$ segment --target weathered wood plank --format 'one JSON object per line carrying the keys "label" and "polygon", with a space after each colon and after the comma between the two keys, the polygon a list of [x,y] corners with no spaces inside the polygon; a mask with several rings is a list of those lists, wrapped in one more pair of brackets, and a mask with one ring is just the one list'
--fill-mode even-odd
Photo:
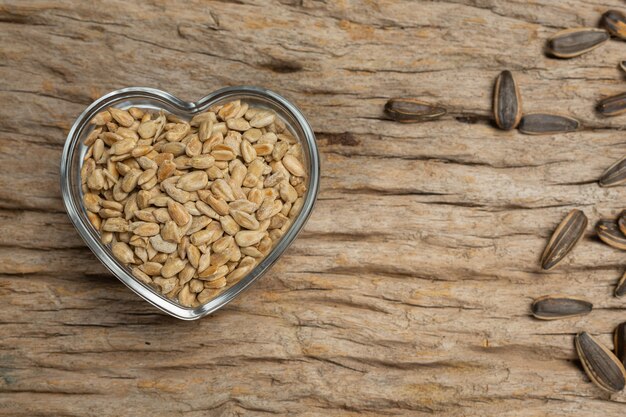
{"label": "weathered wood plank", "polygon": [[[0,416],[185,415],[330,415],[569,416],[622,415],[626,394],[607,397],[589,383],[575,358],[572,335],[585,328],[609,345],[612,328],[626,318],[624,302],[612,297],[613,286],[623,271],[624,254],[596,240],[591,226],[600,218],[615,217],[624,207],[623,187],[602,190],[595,182],[605,168],[625,153],[624,117],[598,118],[593,107],[599,98],[622,91],[624,76],[617,66],[626,46],[617,40],[575,60],[553,60],[542,54],[547,36],[566,27],[594,26],[604,10],[624,6],[615,0],[522,1],[350,1],[134,2],[112,1],[99,4],[63,0],[46,2],[10,1],[0,5],[0,242]],[[164,316],[118,283],[84,246],[64,213],[58,185],[61,148],[73,120],[92,100],[113,89],[139,84],[164,89],[192,101],[221,86],[255,84],[281,92],[300,106],[317,132],[323,163],[322,188],[316,209],[304,232],[272,270],[243,296],[209,318],[189,324]],[[526,111],[559,111],[579,118],[586,128],[573,134],[536,137],[495,130],[489,120],[493,79],[505,67],[516,73]],[[568,210],[582,208],[591,221],[582,243],[553,271],[543,273],[537,263],[548,236]],[[381,109],[389,97],[410,95],[447,105],[451,113],[437,122],[404,126],[387,120]],[[529,307],[534,297],[561,292],[585,297],[594,303],[594,311],[586,317],[543,323],[531,318]]]}

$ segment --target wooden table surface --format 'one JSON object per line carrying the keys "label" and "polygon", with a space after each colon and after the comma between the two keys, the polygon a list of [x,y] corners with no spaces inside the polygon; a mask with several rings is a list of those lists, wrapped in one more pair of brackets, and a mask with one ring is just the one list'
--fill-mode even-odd
{"label": "wooden table surface", "polygon": [[[569,0],[327,1],[293,0],[273,1],[0,1],[0,416],[215,416],[250,415],[364,416],[437,414],[443,416],[622,416],[625,410],[626,394],[606,395],[589,382],[575,356],[572,334],[587,329],[610,346],[613,327],[626,319],[626,302],[612,297],[614,285],[623,272],[624,253],[605,246],[595,238],[592,225],[602,217],[614,217],[625,207],[624,188],[600,188],[596,181],[605,168],[626,152],[626,116],[604,119],[594,114],[594,103],[600,98],[623,91],[625,78],[616,64],[626,57],[626,43],[614,41],[571,61],[551,59],[543,54],[546,37],[563,28],[596,25],[604,10],[626,6],[618,0]],[[222,310],[196,322],[183,322],[161,314],[112,277],[85,246],[65,215],[59,187],[60,155],[69,128],[84,107],[106,92],[128,86],[150,86],[192,101],[220,87],[242,84],[264,86],[285,95],[303,110],[315,130],[323,160],[319,201],[304,232],[261,282]],[[512,69],[520,83],[525,111],[558,111],[578,117],[587,127],[581,132],[538,137],[496,130],[489,121],[493,80],[502,69]],[[581,208],[591,220],[584,239],[568,258],[550,273],[541,272],[537,261],[552,230],[571,208]],[[436,122],[404,125],[385,120],[382,109],[389,97],[409,95],[448,105],[453,113]],[[554,292],[582,296],[595,303],[594,311],[587,317],[550,322],[534,321],[528,308],[533,298]]]}

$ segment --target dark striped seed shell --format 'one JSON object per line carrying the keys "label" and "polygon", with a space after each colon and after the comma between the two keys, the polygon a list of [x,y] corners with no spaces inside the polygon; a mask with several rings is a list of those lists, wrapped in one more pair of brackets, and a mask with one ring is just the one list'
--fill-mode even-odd
{"label": "dark striped seed shell", "polygon": [[623,235],[614,221],[608,220],[600,220],[597,224],[595,228],[599,238],[608,245],[621,250],[626,250],[626,236]]}
{"label": "dark striped seed shell", "polygon": [[606,116],[613,116],[621,114],[626,112],[626,93],[622,93],[617,95],[606,98],[598,102],[596,109],[601,115]]}
{"label": "dark striped seed shell", "polygon": [[583,299],[573,297],[557,295],[551,295],[538,298],[532,303],[532,312],[534,317],[543,320],[553,320],[579,316],[582,316],[590,313],[593,307],[593,304]]}
{"label": "dark striped seed shell", "polygon": [[620,61],[619,65],[622,70],[626,72],[626,60],[621,60],[623,61]]}
{"label": "dark striped seed shell", "polygon": [[626,210],[621,213],[619,218],[618,219],[618,226],[621,232],[626,236]]}
{"label": "dark striped seed shell", "polygon": [[590,51],[598,47],[610,39],[609,33],[605,29],[585,28],[563,30],[557,33],[548,39],[548,49],[549,53],[558,58],[570,58],[578,56]]}
{"label": "dark striped seed shell", "polygon": [[519,89],[511,71],[505,70],[500,73],[496,80],[494,91],[493,107],[495,122],[500,129],[507,130],[513,129],[519,124],[522,114],[522,107]]}
{"label": "dark striped seed shell", "polygon": [[422,122],[438,118],[446,114],[447,110],[443,107],[425,102],[420,100],[409,98],[393,98],[388,101],[385,106],[386,113],[394,120],[404,123],[409,123]]}
{"label": "dark striped seed shell", "polygon": [[623,297],[626,293],[626,272],[625,272],[620,279],[617,284],[614,293],[614,295],[619,298],[619,297]]}
{"label": "dark striped seed shell", "polygon": [[579,241],[582,237],[589,220],[581,210],[574,209],[563,219],[552,235],[543,253],[541,260],[541,265],[544,270],[548,270],[552,268],[566,256]]}
{"label": "dark striped seed shell", "polygon": [[556,114],[542,113],[533,113],[529,114],[525,114],[522,118],[518,128],[519,131],[525,134],[534,135],[548,134],[563,133],[575,131],[580,127],[580,122],[573,118],[566,116]]}
{"label": "dark striped seed shell", "polygon": [[618,360],[621,361],[622,365],[626,366],[626,322],[622,322],[624,323],[619,324],[615,330],[614,335],[614,346],[615,354]]}
{"label": "dark striped seed shell", "polygon": [[599,387],[609,392],[618,392],[622,390],[626,384],[626,372],[623,365],[617,357],[607,348],[586,332],[580,332],[575,339],[575,345],[580,360],[589,378]]}
{"label": "dark striped seed shell", "polygon": [[602,15],[601,21],[601,25],[608,30],[609,33],[614,36],[621,39],[626,39],[626,15],[619,11],[615,10],[609,10]]}
{"label": "dark striped seed shell", "polygon": [[602,187],[610,187],[620,185],[626,182],[626,156],[617,161],[604,171],[599,181],[599,185]]}

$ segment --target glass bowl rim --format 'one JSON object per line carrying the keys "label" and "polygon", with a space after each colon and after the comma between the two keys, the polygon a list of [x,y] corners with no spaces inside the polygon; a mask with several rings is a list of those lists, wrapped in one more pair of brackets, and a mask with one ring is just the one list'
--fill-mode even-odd
{"label": "glass bowl rim", "polygon": [[[83,240],[104,266],[117,278],[139,296],[160,310],[174,317],[184,320],[194,320],[205,316],[219,309],[238,296],[266,272],[292,243],[310,216],[318,194],[320,177],[320,158],[313,130],[300,110],[292,103],[280,95],[268,89],[251,86],[236,86],[219,89],[194,102],[188,102],[162,90],[146,87],[130,87],[116,90],[102,96],[87,107],[78,117],[69,131],[63,150],[60,169],[61,188],[64,205],[71,221]],[[73,167],[71,163],[74,155],[81,147],[80,139],[84,130],[89,127],[89,122],[95,114],[121,101],[137,99],[152,99],[169,105],[190,116],[204,111],[212,104],[231,96],[254,97],[264,99],[280,107],[290,115],[296,122],[304,137],[298,137],[299,141],[306,143],[309,173],[309,186],[306,192],[302,209],[290,227],[268,254],[251,272],[238,282],[208,302],[197,307],[189,308],[182,307],[137,280],[112,257],[101,243],[87,218],[81,210],[82,202],[74,198],[70,177]]]}

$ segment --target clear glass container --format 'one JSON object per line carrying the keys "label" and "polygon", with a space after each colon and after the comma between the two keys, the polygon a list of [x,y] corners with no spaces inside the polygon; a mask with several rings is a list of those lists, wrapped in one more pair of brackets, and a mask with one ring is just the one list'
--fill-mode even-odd
{"label": "clear glass container", "polygon": [[[64,203],[69,217],[80,235],[92,251],[108,270],[133,291],[159,309],[179,319],[188,320],[198,319],[220,308],[235,298],[265,273],[289,246],[300,232],[311,213],[319,190],[320,168],[319,155],[314,134],[308,122],[298,108],[281,96],[269,90],[256,87],[242,86],[221,89],[204,97],[195,103],[182,101],[168,93],[156,89],[135,87],[122,89],[110,93],[93,102],[77,119],[70,130],[63,151],[61,163],[61,186]],[[275,245],[271,251],[247,276],[206,303],[196,307],[185,307],[161,294],[149,286],[142,283],[133,277],[129,269],[116,260],[109,247],[100,242],[99,235],[88,219],[82,200],[80,171],[87,148],[82,142],[94,127],[89,122],[95,114],[109,107],[125,109],[133,107],[161,109],[188,119],[214,105],[238,99],[259,107],[264,107],[272,110],[284,121],[291,132],[302,145],[305,165],[308,171],[307,188],[302,209],[289,229]]]}

